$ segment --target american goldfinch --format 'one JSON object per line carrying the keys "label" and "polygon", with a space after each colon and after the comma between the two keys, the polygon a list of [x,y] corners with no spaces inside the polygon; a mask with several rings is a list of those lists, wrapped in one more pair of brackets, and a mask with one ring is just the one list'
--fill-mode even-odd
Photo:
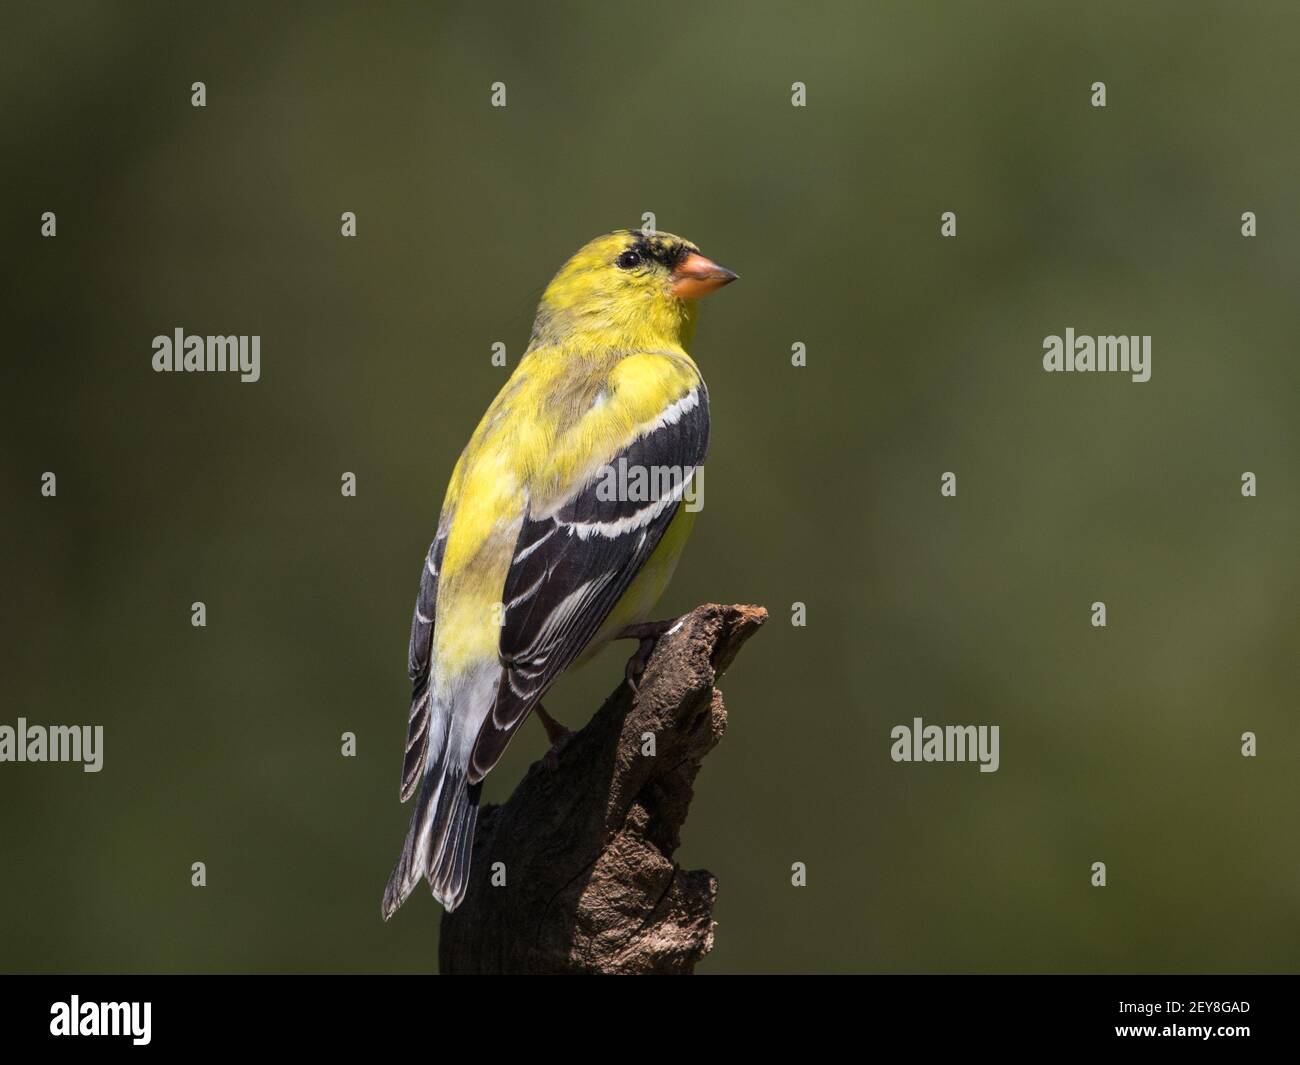
{"label": "american goldfinch", "polygon": [[[530,711],[537,710],[553,739],[557,728],[539,707],[544,693],[564,670],[615,636],[642,637],[641,656],[665,624],[646,622],[673,571],[695,513],[681,502],[705,457],[709,433],[707,390],[689,351],[700,298],[737,277],[701,254],[694,244],[670,234],[620,231],[593,239],[562,266],[541,297],[526,353],[481,420],[453,471],[435,537],[424,561],[411,631],[408,668],[413,685],[401,786],[402,802],[416,794],[409,830],[382,903],[387,920],[423,877],[449,912],[464,899],[481,785]],[[611,469],[682,470],[656,497],[607,491]]]}

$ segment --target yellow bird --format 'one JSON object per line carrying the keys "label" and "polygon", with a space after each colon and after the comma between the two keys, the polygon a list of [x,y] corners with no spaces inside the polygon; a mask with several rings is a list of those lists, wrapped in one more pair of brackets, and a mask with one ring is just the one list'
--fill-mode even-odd
{"label": "yellow bird", "polygon": [[593,239],[562,266],[541,297],[526,353],[481,420],[453,471],[435,537],[424,561],[411,632],[408,667],[413,686],[401,788],[402,802],[417,794],[407,836],[384,896],[382,914],[387,920],[423,877],[449,912],[465,897],[481,784],[529,712],[536,709],[553,740],[565,731],[545,715],[539,700],[562,672],[612,638],[624,636],[643,640],[627,669],[631,684],[655,638],[673,623],[646,623],[676,564],[695,512],[682,503],[705,458],[709,436],[708,391],[690,354],[699,298],[737,277],[702,254],[694,244],[669,234],[620,231]]}

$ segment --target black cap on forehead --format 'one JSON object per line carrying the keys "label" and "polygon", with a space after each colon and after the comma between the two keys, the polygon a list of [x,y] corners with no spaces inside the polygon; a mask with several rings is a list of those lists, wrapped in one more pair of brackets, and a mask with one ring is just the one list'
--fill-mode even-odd
{"label": "black cap on forehead", "polygon": [[658,234],[647,235],[640,230],[627,230],[629,238],[628,250],[634,251],[644,260],[657,262],[671,269],[677,265],[689,254],[690,250],[685,244],[675,239],[667,238]]}

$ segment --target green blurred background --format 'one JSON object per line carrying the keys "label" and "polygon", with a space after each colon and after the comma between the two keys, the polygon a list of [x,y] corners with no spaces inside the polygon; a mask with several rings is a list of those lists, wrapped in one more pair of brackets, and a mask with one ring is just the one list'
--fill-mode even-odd
{"label": "green blurred background", "polygon": [[[1294,5],[695,3],[642,5],[6,4],[0,76],[4,167],[3,722],[104,724],[106,768],[0,764],[0,968],[12,971],[423,971],[435,969],[438,908],[423,890],[385,926],[379,899],[408,820],[396,797],[407,707],[406,640],[418,575],[454,458],[507,372],[489,364],[495,340],[518,362],[542,285],[580,243],[654,212],[660,228],[690,237],[743,279],[704,304],[695,353],[712,391],[713,430],[705,508],[662,613],[713,600],[765,603],[774,615],[724,679],[731,728],[704,766],[678,859],[718,875],[717,946],[700,971],[1281,971],[1300,961],[1300,729],[1297,725],[1296,439],[1300,17]],[[262,336],[262,381],[151,372],[151,337],[175,329]],[[1042,337],[1065,330],[1153,335],[1153,379],[1044,374]],[[1002,769],[891,763],[889,728],[912,720],[1000,725]],[[623,645],[562,683],[547,706],[576,727],[622,675]],[[488,798],[503,799],[546,742],[528,725],[489,780]],[[938,236],[944,210],[958,212],[958,239]],[[1241,471],[1259,475],[1259,498],[1240,497]],[[358,734],[358,758],[339,757],[342,731]],[[1108,603],[1109,627],[1090,627],[1092,601]],[[958,498],[939,497],[944,470],[958,473]],[[1242,731],[1259,734],[1259,757],[1240,756]],[[58,213],[57,239],[38,235],[44,210]],[[488,106],[493,81],[507,83],[508,108]],[[38,494],[44,470],[58,473],[58,498]],[[189,886],[193,861],[207,862],[209,887]],[[1244,210],[1258,213],[1259,237],[1239,235]],[[192,601],[207,603],[208,628],[190,627]],[[791,862],[808,863],[808,887],[790,886]],[[342,472],[358,474],[358,498],[340,497]],[[1089,886],[1095,860],[1108,863],[1109,887]],[[358,213],[358,238],[338,234],[345,210]],[[791,82],[807,83],[808,107],[790,106]],[[207,83],[207,109],[189,105],[194,80]],[[808,604],[807,628],[790,626],[793,601]],[[1088,105],[1096,80],[1107,82],[1108,107]],[[808,367],[790,367],[793,342],[807,344]]]}

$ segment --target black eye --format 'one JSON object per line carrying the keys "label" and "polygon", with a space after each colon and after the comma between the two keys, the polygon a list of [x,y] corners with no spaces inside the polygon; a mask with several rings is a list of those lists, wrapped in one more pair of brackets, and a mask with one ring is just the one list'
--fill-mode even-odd
{"label": "black eye", "polygon": [[635,250],[629,250],[622,253],[616,260],[616,265],[622,269],[631,269],[640,264],[641,260],[640,254]]}

